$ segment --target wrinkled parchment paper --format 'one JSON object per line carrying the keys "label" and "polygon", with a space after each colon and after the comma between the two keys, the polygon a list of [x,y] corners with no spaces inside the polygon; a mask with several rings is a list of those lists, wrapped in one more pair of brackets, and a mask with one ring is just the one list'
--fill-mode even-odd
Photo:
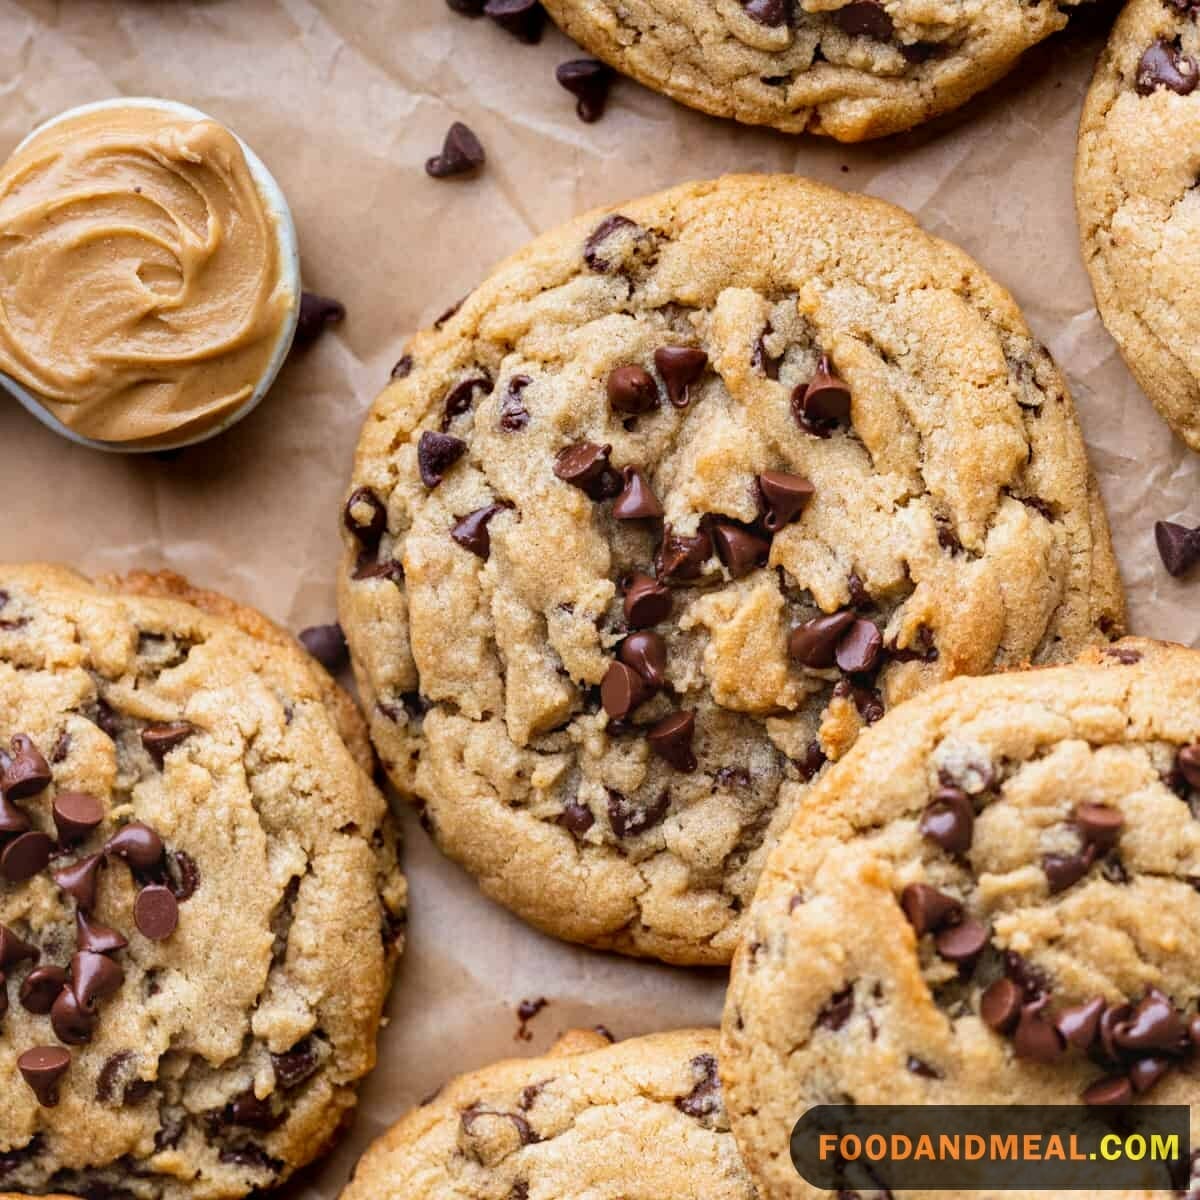
{"label": "wrinkled parchment paper", "polygon": [[[1006,82],[945,122],[886,143],[847,148],[705,118],[624,80],[615,85],[607,117],[594,127],[582,124],[552,71],[578,51],[552,29],[538,47],[522,46],[488,21],[457,18],[435,0],[0,0],[0,155],[35,124],[67,106],[119,94],[169,96],[197,106],[233,126],[264,158],[290,198],[300,230],[306,285],[346,303],[347,323],[290,364],[263,406],[229,435],[166,461],[101,454],[72,447],[9,402],[0,402],[0,560],[56,558],[91,572],[164,565],[255,605],[294,629],[333,619],[338,512],[362,415],[400,353],[404,338],[470,289],[495,260],[584,209],[730,170],[792,171],[890,199],[913,210],[929,230],[961,244],[1010,289],[1069,377],[1108,505],[1136,631],[1194,643],[1200,630],[1200,585],[1170,581],[1153,551],[1152,522],[1157,517],[1200,521],[1200,460],[1174,439],[1133,382],[1097,318],[1077,247],[1071,184],[1077,115],[1105,23],[1102,16],[1034,51]],[[307,1200],[335,1197],[365,1144],[450,1075],[508,1055],[540,1052],[568,1026],[604,1023],[620,1036],[719,1019],[723,974],[688,972],[586,952],[541,937],[480,896],[469,878],[440,857],[414,822],[406,818],[412,926],[374,1073],[352,1133],[326,1162],[308,1171],[289,1190]],[[434,182],[422,170],[452,120],[466,120],[487,146],[489,165],[476,180]],[[531,1024],[532,1041],[517,1041],[516,1005],[542,995],[551,1003]]]}

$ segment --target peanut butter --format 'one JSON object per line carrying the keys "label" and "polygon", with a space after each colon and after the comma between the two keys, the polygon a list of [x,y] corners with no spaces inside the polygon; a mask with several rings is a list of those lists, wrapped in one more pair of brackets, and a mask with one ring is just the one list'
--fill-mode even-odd
{"label": "peanut butter", "polygon": [[298,299],[282,282],[276,219],[259,192],[237,138],[215,122],[194,120],[160,109],[130,105],[84,112],[38,132],[0,170],[0,369],[22,383],[67,427],[90,439],[119,443],[148,443],[197,436],[221,423],[249,399],[272,358],[282,328]]}

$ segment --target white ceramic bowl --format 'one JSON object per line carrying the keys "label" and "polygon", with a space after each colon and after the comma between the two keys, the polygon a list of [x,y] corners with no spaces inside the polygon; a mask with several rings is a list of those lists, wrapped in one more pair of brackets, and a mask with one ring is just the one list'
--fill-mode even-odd
{"label": "white ceramic bowl", "polygon": [[[293,218],[280,186],[254,151],[239,137],[249,170],[268,210],[273,215],[278,241],[281,282],[294,298],[288,317],[281,329],[276,346],[263,374],[249,400],[217,425],[193,436],[148,446],[99,441],[84,437],[65,426],[23,386],[5,374],[0,373],[0,387],[6,390],[43,424],[74,443],[106,452],[132,454],[156,453],[201,443],[226,431],[256,408],[271,387],[291,348],[299,317],[301,293],[299,246]],[[138,107],[155,108],[190,120],[219,122],[195,108],[167,99],[120,97],[75,107],[60,114],[33,130],[18,146],[18,151],[42,131],[70,118],[110,108]]]}

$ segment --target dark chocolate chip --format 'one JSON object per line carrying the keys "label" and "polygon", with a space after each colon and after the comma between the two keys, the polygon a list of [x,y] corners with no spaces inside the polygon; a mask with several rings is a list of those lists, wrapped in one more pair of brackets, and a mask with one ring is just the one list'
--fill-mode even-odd
{"label": "dark chocolate chip", "polygon": [[981,998],[980,1011],[983,1020],[992,1030],[1009,1035],[1016,1026],[1019,1018],[1024,1000],[1024,992],[1015,982],[1005,977],[996,980],[986,989]]}
{"label": "dark chocolate chip", "polygon": [[960,919],[962,915],[962,906],[960,902],[927,884],[916,883],[905,886],[901,894],[900,903],[905,915],[918,937],[930,932],[942,929]]}
{"label": "dark chocolate chip", "polygon": [[670,589],[649,576],[642,574],[634,574],[623,585],[624,594],[623,609],[626,621],[632,629],[644,629],[664,621],[670,614],[673,600]]}
{"label": "dark chocolate chip", "polygon": [[300,632],[299,639],[306,649],[324,668],[332,673],[338,673],[349,664],[349,654],[345,635],[339,623],[308,627]]}
{"label": "dark chocolate chip", "polygon": [[289,1050],[281,1054],[272,1054],[271,1058],[277,1085],[284,1090],[292,1090],[311,1077],[319,1067],[318,1058],[310,1039],[306,1038]]}
{"label": "dark chocolate chip", "polygon": [[414,365],[414,360],[412,354],[404,354],[394,365],[390,374],[390,378],[394,380],[400,380],[408,377],[412,372]]}
{"label": "dark chocolate chip", "polygon": [[1108,805],[1084,802],[1075,808],[1074,819],[1086,844],[1105,852],[1113,848],[1117,841],[1124,823],[1124,818],[1120,811]]}
{"label": "dark chocolate chip", "polygon": [[558,819],[558,824],[572,833],[581,836],[591,828],[595,821],[594,814],[588,806],[574,801],[568,801]]}
{"label": "dark chocolate chip", "polygon": [[791,19],[792,0],[740,0],[747,15],[758,23],[771,28],[777,28],[787,25]]}
{"label": "dark chocolate chip", "polygon": [[556,477],[588,494],[592,499],[599,499],[598,486],[603,478],[611,469],[609,461],[611,444],[600,445],[587,440],[564,448],[556,455],[553,470]]}
{"label": "dark chocolate chip", "polygon": [[742,577],[758,567],[765,566],[770,552],[770,542],[754,533],[726,521],[714,521],[711,527],[711,537],[719,558],[726,567],[733,578]]}
{"label": "dark chocolate chip", "polygon": [[374,552],[378,547],[386,528],[387,516],[383,503],[369,488],[360,487],[351,494],[345,506],[343,520],[345,527],[356,539],[366,552]]}
{"label": "dark chocolate chip", "polygon": [[851,408],[851,392],[849,386],[834,373],[827,355],[820,359],[817,371],[806,385],[799,385],[792,393],[792,407],[795,418],[806,431],[826,436],[835,425],[849,423]]}
{"label": "dark chocolate chip", "polygon": [[124,983],[124,971],[114,960],[104,954],[93,951],[81,950],[74,955],[71,962],[72,989],[81,1006],[89,1012],[94,1010],[98,1002],[116,993]]}
{"label": "dark chocolate chip", "polygon": [[0,791],[0,837],[26,832],[31,828],[31,822],[25,813],[6,799]]}
{"label": "dark chocolate chip", "polygon": [[637,365],[625,365],[614,369],[608,376],[606,388],[610,405],[617,412],[636,415],[649,412],[659,407],[659,395],[657,383],[649,372]]}
{"label": "dark chocolate chip", "polygon": [[503,397],[498,424],[501,430],[509,433],[521,431],[529,424],[530,415],[522,399],[523,392],[533,380],[527,375],[516,375],[510,379]]}
{"label": "dark chocolate chip", "polygon": [[32,740],[26,734],[16,734],[11,740],[11,753],[0,775],[0,787],[8,800],[16,800],[30,797],[44,790],[52,780],[52,773],[48,763]]}
{"label": "dark chocolate chip", "polygon": [[839,612],[814,618],[793,629],[789,637],[789,655],[805,666],[815,669],[827,669],[834,665],[838,642],[856,619],[854,611],[848,608]]}
{"label": "dark chocolate chip", "polygon": [[838,643],[835,654],[836,664],[844,671],[851,674],[871,672],[879,661],[882,649],[882,637],[876,625],[867,619],[859,618],[847,629]]}
{"label": "dark chocolate chip", "polygon": [[1163,521],[1157,521],[1154,528],[1156,544],[1164,566],[1170,575],[1177,578],[1186,575],[1200,558],[1200,529],[1190,529],[1178,523]]}
{"label": "dark chocolate chip", "polygon": [[1176,769],[1190,787],[1200,790],[1200,743],[1195,743],[1181,748],[1177,753],[1175,763]]}
{"label": "dark chocolate chip", "polygon": [[668,525],[655,558],[656,571],[660,579],[689,580],[697,578],[713,552],[712,540],[704,530],[700,530],[694,535],[676,535]]}
{"label": "dark chocolate chip", "polygon": [[664,686],[667,657],[666,643],[660,635],[651,631],[640,631],[632,634],[624,640],[619,650],[619,657],[622,662],[633,669],[650,688],[659,689]]}
{"label": "dark chocolate chip", "polygon": [[611,67],[595,59],[585,58],[562,63],[555,69],[556,80],[560,85],[577,98],[576,110],[580,119],[586,123],[593,123],[599,120],[603,115],[615,74]]}
{"label": "dark chocolate chip", "polygon": [[141,737],[142,744],[160,770],[167,754],[180,745],[195,732],[194,726],[184,720],[147,726],[142,732]]}
{"label": "dark chocolate chip", "polygon": [[790,760],[794,763],[802,779],[807,782],[813,779],[828,759],[818,740],[813,740],[805,749],[803,758]]}
{"label": "dark chocolate chip", "polygon": [[100,801],[90,793],[75,791],[61,792],[55,797],[52,808],[52,814],[58,833],[60,845],[73,845],[86,839],[102,822],[104,811]]}
{"label": "dark chocolate chip", "polygon": [[850,698],[863,721],[869,725],[881,719],[885,711],[882,699],[876,691],[853,684],[849,679],[842,679],[834,687],[833,696],[840,698]]}
{"label": "dark chocolate chip", "polygon": [[519,40],[527,44],[535,44],[540,41],[545,21],[545,12],[539,0],[487,0],[483,11],[500,26]]}
{"label": "dark chocolate chip", "polygon": [[[105,855],[119,857],[133,868],[142,869],[153,867],[160,863],[164,849],[162,841],[158,834],[145,823],[136,821],[124,826],[110,837],[103,847]],[[151,731],[147,730],[143,735],[143,739]]]}
{"label": "dark chocolate chip", "polygon": [[698,765],[692,746],[695,729],[695,712],[687,710],[681,710],[667,716],[651,727],[646,736],[651,749],[676,770],[685,773],[694,772]]}
{"label": "dark chocolate chip", "polygon": [[669,807],[670,797],[668,791],[663,791],[655,801],[643,807],[615,790],[608,789],[608,814],[610,826],[617,837],[622,838],[637,836],[660,824],[665,817]]}
{"label": "dark chocolate chip", "polygon": [[91,919],[81,910],[76,911],[76,943],[79,951],[89,951],[101,954],[111,954],[125,948],[128,944],[127,939],[116,931]]}
{"label": "dark chocolate chip", "polygon": [[854,996],[853,985],[849,984],[841,991],[834,994],[818,1014],[817,1024],[822,1027],[834,1032],[840,1030],[847,1022],[853,1013],[855,1000]]}
{"label": "dark chocolate chip", "polygon": [[59,1100],[59,1083],[70,1067],[71,1059],[70,1053],[58,1047],[40,1046],[24,1052],[17,1060],[18,1069],[29,1086],[34,1092],[40,1105],[44,1107],[55,1107]]}
{"label": "dark chocolate chip", "polygon": [[706,352],[697,348],[681,346],[668,346],[657,349],[654,355],[654,361],[666,387],[668,399],[675,408],[686,408],[690,401],[690,385],[700,377],[708,364],[708,356]]}
{"label": "dark chocolate chip", "polygon": [[227,1124],[264,1131],[274,1130],[282,1121],[282,1114],[275,1113],[269,1099],[259,1099],[251,1087],[233,1099],[226,1107],[223,1117]]}
{"label": "dark chocolate chip", "polygon": [[116,1096],[119,1079],[127,1066],[134,1058],[132,1051],[122,1050],[111,1055],[106,1059],[97,1076],[96,1099],[102,1103],[110,1103]]}
{"label": "dark chocolate chip", "polygon": [[763,503],[764,510],[763,524],[770,533],[774,534],[799,517],[815,492],[813,485],[802,476],[778,471],[768,471],[757,476],[757,484]]}
{"label": "dark chocolate chip", "polygon": [[40,956],[40,951],[34,946],[20,938],[8,927],[0,924],[0,971],[25,960],[37,961]]}
{"label": "dark chocolate chip", "polygon": [[459,519],[449,532],[456,543],[485,561],[490,557],[491,541],[489,527],[489,522],[500,512],[512,506],[502,503],[494,503],[469,513]]}
{"label": "dark chocolate chip", "polygon": [[51,1026],[56,1037],[66,1045],[81,1046],[90,1042],[98,1022],[97,1015],[85,1007],[79,1000],[73,988],[67,986],[60,991],[53,1004],[51,1011]]}
{"label": "dark chocolate chip", "polygon": [[425,165],[426,172],[433,178],[441,179],[461,176],[476,170],[483,165],[486,159],[485,151],[474,132],[462,122],[454,122],[446,134],[441,153],[429,158]]}
{"label": "dark chocolate chip", "polygon": [[463,380],[450,389],[443,400],[443,416],[440,424],[442,432],[446,432],[457,417],[469,411],[474,403],[476,390],[487,396],[494,389],[491,380],[486,376],[474,376]]}
{"label": "dark chocolate chip", "polygon": [[1115,1026],[1112,1039],[1119,1049],[1140,1051],[1161,1050],[1176,1051],[1187,1038],[1187,1030],[1170,999],[1158,989],[1152,988],[1136,1007],[1128,1019]]}
{"label": "dark chocolate chip", "polygon": [[223,1147],[217,1156],[221,1163],[262,1171],[275,1178],[281,1173],[285,1164],[280,1160],[272,1157],[262,1147],[252,1143],[246,1143],[235,1146]]}
{"label": "dark chocolate chip", "polygon": [[134,920],[139,931],[150,941],[164,941],[174,933],[178,924],[178,903],[172,891],[164,885],[152,884],[141,889],[134,903]]}
{"label": "dark chocolate chip", "polygon": [[721,1105],[721,1085],[716,1059],[711,1055],[706,1054],[698,1056],[692,1060],[691,1067],[695,1081],[694,1088],[686,1095],[676,1099],[675,1104],[680,1111],[693,1118],[700,1119],[710,1115],[717,1111]]}
{"label": "dark chocolate chip", "polygon": [[650,484],[639,468],[628,466],[622,470],[623,482],[623,489],[614,502],[611,513],[616,519],[627,520],[660,518],[663,514],[663,509]]}
{"label": "dark chocolate chip", "polygon": [[652,690],[634,669],[621,662],[614,662],[609,665],[601,684],[601,701],[606,712],[613,720],[622,721],[650,696]]}
{"label": "dark chocolate chip", "polygon": [[60,991],[67,985],[67,973],[62,967],[55,965],[35,966],[21,983],[19,990],[19,1001],[26,1010],[37,1015],[48,1015]]}
{"label": "dark chocolate chip", "polygon": [[368,561],[361,557],[353,573],[353,578],[357,581],[380,579],[389,580],[398,585],[403,582],[404,574],[402,564],[394,560]]}
{"label": "dark chocolate chip", "polygon": [[1015,1056],[1046,1064],[1052,1063],[1062,1056],[1066,1046],[1063,1037],[1046,1016],[1044,1010],[1048,998],[1042,997],[1022,1007],[1019,1022],[1013,1036],[1013,1045]]}
{"label": "dark chocolate chip", "polygon": [[965,919],[959,924],[944,929],[937,933],[935,940],[935,946],[939,955],[949,961],[957,963],[968,963],[974,960],[989,943],[989,931],[983,924],[973,919]]}
{"label": "dark chocolate chip", "polygon": [[918,823],[918,829],[922,836],[938,845],[948,853],[961,856],[970,848],[973,836],[974,810],[968,797],[960,789],[952,787],[941,787],[924,811]]}
{"label": "dark chocolate chip", "polygon": [[835,21],[842,31],[852,36],[866,36],[881,41],[886,41],[892,38],[894,31],[894,21],[882,6],[874,0],[851,0],[851,2],[836,10],[833,15]]}
{"label": "dark chocolate chip", "polygon": [[1135,1092],[1140,1094],[1149,1090],[1171,1070],[1173,1065],[1169,1060],[1158,1057],[1146,1057],[1135,1061],[1129,1066],[1129,1079]]}
{"label": "dark chocolate chip", "polygon": [[346,310],[343,304],[335,299],[305,291],[302,294],[293,348],[304,349],[314,344],[329,327],[340,324],[346,318]]}
{"label": "dark chocolate chip", "polygon": [[445,473],[465,454],[467,447],[465,441],[452,435],[427,430],[422,432],[419,439],[417,452],[419,471],[422,482],[429,489],[435,488],[442,482]]}
{"label": "dark chocolate chip", "polygon": [[1133,1090],[1130,1081],[1122,1076],[1108,1076],[1090,1085],[1082,1094],[1082,1101],[1089,1106],[1107,1106],[1128,1104],[1132,1098]]}
{"label": "dark chocolate chip", "polygon": [[1183,54],[1178,46],[1163,38],[1157,38],[1143,54],[1136,69],[1135,86],[1138,93],[1143,96],[1149,95],[1159,88],[1166,88],[1180,95],[1187,95],[1194,91],[1200,81],[1200,68],[1193,59]]}
{"label": "dark chocolate chip", "polygon": [[47,834],[36,831],[30,831],[19,835],[6,845],[0,855],[0,876],[12,883],[20,883],[31,879],[45,869],[49,862],[54,844]]}
{"label": "dark chocolate chip", "polygon": [[639,230],[635,223],[622,215],[615,212],[603,219],[588,238],[584,247],[584,260],[589,269],[598,273],[606,273],[614,265],[599,253],[603,244],[612,234],[622,230]]}
{"label": "dark chocolate chip", "polygon": [[1047,881],[1050,895],[1055,895],[1070,888],[1087,874],[1094,860],[1092,855],[1087,853],[1079,854],[1055,854],[1044,855],[1042,865]]}
{"label": "dark chocolate chip", "polygon": [[1085,1051],[1091,1048],[1097,1038],[1100,1020],[1105,1008],[1105,1000],[1101,997],[1096,997],[1089,1001],[1060,1011],[1055,1018],[1056,1027],[1067,1043]]}

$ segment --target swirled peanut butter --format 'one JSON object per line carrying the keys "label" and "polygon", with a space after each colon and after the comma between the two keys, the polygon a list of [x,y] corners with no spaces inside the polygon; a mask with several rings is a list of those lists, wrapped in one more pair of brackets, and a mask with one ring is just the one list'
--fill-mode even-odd
{"label": "swirled peanut butter", "polygon": [[197,436],[219,424],[249,399],[272,357],[282,327],[298,299],[282,281],[276,220],[256,186],[239,142],[224,126],[132,104],[82,113],[44,129],[13,155],[0,172],[0,369],[28,387],[65,426],[91,439],[120,443],[145,443]]}

